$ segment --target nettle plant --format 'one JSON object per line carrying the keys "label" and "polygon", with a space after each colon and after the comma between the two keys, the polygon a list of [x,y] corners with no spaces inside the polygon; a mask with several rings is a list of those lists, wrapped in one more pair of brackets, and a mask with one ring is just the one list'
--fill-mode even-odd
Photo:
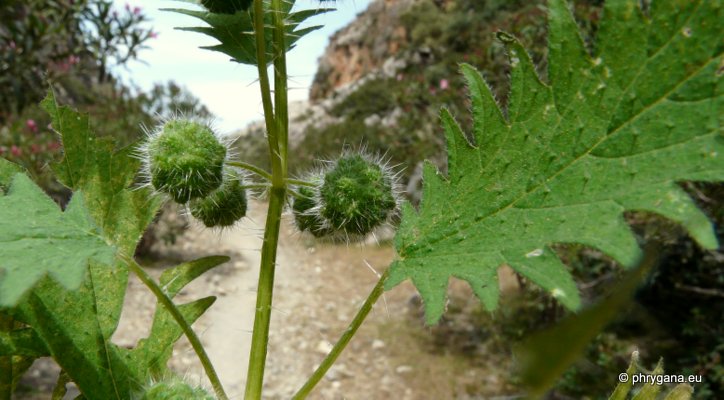
{"label": "nettle plant", "polygon": [[[607,0],[592,51],[585,46],[565,0],[550,0],[547,84],[542,80],[520,42],[505,32],[497,35],[511,57],[511,88],[507,110],[501,109],[480,74],[471,65],[461,65],[470,96],[473,130],[466,135],[447,109],[440,112],[448,153],[448,173],[443,174],[430,164],[425,164],[423,199],[418,209],[399,199],[395,175],[379,158],[349,150],[303,180],[288,177],[288,125],[286,52],[305,34],[318,27],[299,28],[302,22],[329,9],[294,11],[292,0],[200,1],[205,9],[171,9],[202,20],[207,26],[183,29],[210,35],[220,42],[208,49],[228,54],[233,61],[258,67],[271,163],[271,172],[233,159],[224,141],[202,122],[180,117],[165,121],[139,145],[116,150],[112,139],[93,135],[87,117],[57,103],[52,90],[42,104],[62,139],[64,157],[52,167],[59,181],[75,192],[70,202],[62,212],[18,166],[0,158],[0,399],[9,399],[22,373],[39,357],[53,357],[62,370],[53,398],[62,398],[67,382],[74,382],[85,399],[228,398],[200,341],[190,326],[215,302],[211,296],[184,304],[174,304],[174,296],[192,280],[229,259],[223,256],[201,258],[166,270],[156,283],[132,257],[136,244],[164,200],[186,204],[192,215],[210,227],[229,227],[246,214],[249,189],[263,189],[269,196],[245,399],[261,399],[271,308],[276,254],[282,212],[290,209],[299,228],[315,236],[350,239],[362,237],[382,224],[400,221],[394,244],[397,255],[336,345],[294,398],[305,398],[349,342],[382,292],[410,278],[423,297],[428,324],[436,323],[444,311],[449,277],[466,280],[487,309],[494,310],[498,302],[497,268],[505,264],[544,289],[571,311],[582,307],[575,281],[550,246],[561,243],[579,243],[601,250],[632,271],[611,298],[578,313],[550,335],[565,339],[574,350],[595,334],[618,309],[653,262],[640,249],[622,214],[627,211],[650,211],[682,224],[703,248],[717,248],[718,242],[709,220],[678,185],[679,181],[721,181],[724,175],[721,109],[724,104],[721,1],[654,1],[644,9],[634,0]],[[158,298],[150,335],[131,349],[115,346],[110,339],[118,324],[130,271],[138,276]],[[167,367],[173,345],[183,334],[189,339],[211,382],[213,395],[178,378]],[[573,358],[538,345],[532,353],[545,360],[547,374],[560,374]],[[530,394],[540,394],[554,377],[541,378]],[[687,398],[692,388],[678,387],[669,398]],[[630,385],[615,390],[614,398],[626,399]],[[274,92],[270,90],[269,66],[273,66]]]}

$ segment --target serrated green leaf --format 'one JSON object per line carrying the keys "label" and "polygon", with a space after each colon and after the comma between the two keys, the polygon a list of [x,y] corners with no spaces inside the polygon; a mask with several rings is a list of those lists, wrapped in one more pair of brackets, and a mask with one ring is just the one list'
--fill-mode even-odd
{"label": "serrated green leaf", "polygon": [[628,367],[626,371],[627,379],[622,381],[620,378],[619,382],[611,395],[608,400],[626,400],[628,394],[633,386],[633,376],[637,370],[637,364],[639,359],[639,355],[638,350],[632,353],[630,362]]}
{"label": "serrated green leaf", "polygon": [[511,91],[506,119],[484,81],[471,65],[460,67],[469,87],[472,106],[474,144],[470,143],[452,116],[444,109],[441,114],[448,150],[448,176],[443,178],[430,164],[425,167],[423,196],[419,211],[404,206],[402,222],[394,242],[399,257],[392,265],[386,289],[411,278],[425,301],[427,323],[435,323],[443,313],[448,279],[452,276],[467,280],[489,310],[497,306],[497,268],[504,263],[545,289],[573,310],[581,303],[571,276],[548,246],[555,243],[578,243],[600,249],[628,268],[637,264],[642,254],[622,215],[626,210],[652,211],[682,224],[703,248],[716,248],[718,244],[710,222],[676,183],[685,180],[718,181],[724,179],[724,139],[721,129],[724,85],[720,85],[722,58],[722,1],[655,1],[647,18],[634,0],[607,0],[594,56],[588,54],[565,0],[550,0],[549,5],[549,37],[548,84],[541,81],[526,51],[514,37],[500,32],[497,36],[507,48],[511,63]]}
{"label": "serrated green leaf", "polygon": [[105,242],[85,207],[82,195],[75,195],[64,212],[36,185],[24,174],[16,174],[12,181],[7,195],[0,197],[0,247],[3,257],[0,261],[0,307],[12,307],[16,305],[21,296],[47,274],[67,288],[72,290],[78,287],[82,282],[88,261],[92,259],[107,263],[112,262],[116,249]]}
{"label": "serrated green leaf", "polygon": [[[630,365],[626,371],[627,379],[623,381],[619,378],[619,382],[614,391],[609,398],[609,400],[625,400],[629,398],[634,385],[633,383],[634,375],[648,375],[649,380],[657,375],[663,375],[664,371],[663,364],[663,359],[660,359],[654,370],[651,374],[639,372],[638,361],[638,353],[637,351],[632,354]],[[632,398],[632,400],[655,400],[659,397],[659,393],[664,386],[651,381],[645,382],[641,384],[641,388]],[[683,383],[678,385],[667,393],[663,400],[690,400],[693,393],[693,388],[687,384]]]}
{"label": "serrated green leaf", "polygon": [[[140,161],[131,156],[132,147],[115,150],[113,138],[99,138],[92,131],[88,116],[58,104],[53,91],[49,91],[42,103],[43,108],[50,114],[54,130],[60,134],[63,145],[64,158],[53,167],[60,181],[70,188],[82,191],[89,212],[100,227],[104,237],[125,254],[133,254],[138,241],[160,207],[161,200],[153,196],[149,189],[133,187]],[[103,336],[109,338],[116,329],[121,312],[128,278],[128,270],[121,264],[105,265],[95,264],[91,266],[92,275],[98,278],[92,288],[83,292],[75,301],[96,303],[102,311],[97,316]],[[66,295],[54,291],[49,293],[37,293],[41,297],[49,296],[47,302],[52,303],[52,298]],[[88,295],[90,299],[81,299]]]}
{"label": "serrated green leaf", "polygon": [[[254,34],[253,7],[246,11],[241,11],[234,14],[213,13],[207,11],[173,8],[161,9],[165,11],[169,11],[198,18],[209,25],[202,27],[182,27],[177,29],[201,33],[212,37],[219,41],[219,44],[202,48],[223,53],[231,57],[232,61],[257,66],[256,41]],[[335,10],[330,8],[321,8],[291,12],[295,0],[282,1],[284,19],[286,26],[286,51],[293,49],[297,41],[308,33],[321,28],[321,26],[314,26],[299,28],[299,25],[311,17]],[[269,10],[271,1],[264,1],[264,7],[266,50],[268,63],[272,62],[274,57],[273,26],[273,15]]]}
{"label": "serrated green leaf", "polygon": [[209,256],[189,262],[178,265],[163,272],[159,280],[159,283],[170,298],[175,297],[178,292],[195,279],[211,269],[231,260],[228,256]]}
{"label": "serrated green leaf", "polygon": [[131,156],[132,146],[115,151],[114,139],[107,137],[98,137],[92,133],[88,116],[77,112],[65,106],[58,106],[54,93],[51,89],[41,105],[50,114],[54,130],[60,134],[62,141],[64,158],[52,167],[61,183],[74,190],[82,190],[89,212],[101,229],[105,238],[126,254],[132,254],[142,234],[159,209],[161,200],[151,195],[150,189],[144,188],[133,188],[133,181],[139,170],[140,160]]}
{"label": "serrated green leaf", "polygon": [[[142,366],[148,370],[152,378],[158,379],[162,377],[167,370],[166,365],[172,354],[173,347],[175,343],[182,335],[182,330],[168,312],[158,307],[156,313],[150,334],[148,338],[142,340],[136,348],[131,351],[131,357],[136,365]],[[190,324],[196,321],[216,300],[216,296],[209,296],[186,304],[178,305],[178,309]]]}
{"label": "serrated green leaf", "polygon": [[[126,398],[141,385],[147,382],[148,372],[145,367],[127,362],[128,351],[111,344],[110,339],[117,326],[123,303],[129,270],[121,263],[103,259],[103,262],[92,262],[82,271],[86,278],[79,289],[71,291],[49,279],[44,279],[18,307],[19,320],[30,326],[45,343],[49,351],[88,398]],[[53,167],[59,180],[76,191],[72,201],[84,201],[90,215],[100,227],[98,234],[126,254],[132,254],[139,238],[157,211],[160,200],[150,196],[150,190],[133,188],[133,181],[138,169],[138,161],[130,156],[130,148],[115,150],[112,138],[97,138],[91,131],[88,117],[58,105],[51,90],[42,104],[51,116],[53,128],[59,133],[63,142],[64,159]]]}
{"label": "serrated green leaf", "polygon": [[49,279],[43,279],[20,305],[21,320],[32,327],[45,342],[51,355],[60,366],[72,379],[86,398],[93,399],[127,399],[145,383],[145,371],[132,364],[126,362],[126,350],[119,348],[110,342],[110,334],[108,325],[101,322],[106,314],[113,313],[113,307],[104,306],[96,300],[103,297],[103,287],[109,284],[105,280],[114,278],[109,273],[122,274],[125,268],[121,266],[96,265],[87,269],[87,276],[80,289],[73,291],[69,291]]}
{"label": "serrated green leaf", "polygon": [[29,328],[22,328],[6,332],[0,331],[0,356],[15,355],[35,358],[49,356],[50,354],[47,348],[35,331]]}
{"label": "serrated green leaf", "polygon": [[25,173],[22,167],[3,158],[0,158],[0,196],[4,196],[9,188],[12,179],[16,174],[21,173]]}
{"label": "serrated green leaf", "polygon": [[[656,400],[658,395],[661,390],[662,385],[652,384],[645,384],[637,394],[633,396],[632,400]],[[660,359],[652,373],[649,375],[653,376],[662,375],[664,371],[663,366],[663,359]]]}
{"label": "serrated green leaf", "polygon": [[[161,306],[157,306],[151,333],[133,349],[120,348],[110,341],[117,324],[115,313],[116,304],[110,300],[117,297],[106,292],[115,290],[115,282],[128,275],[126,267],[120,264],[112,266],[92,264],[82,287],[75,291],[68,291],[49,279],[44,279],[40,284],[20,306],[21,320],[32,327],[45,342],[50,353],[78,386],[86,398],[127,399],[129,393],[134,393],[151,379],[158,379],[168,372],[166,364],[172,353],[173,345],[182,336],[182,331],[170,315]],[[205,257],[182,265],[164,272],[161,282],[172,297],[187,284],[207,270],[227,261],[227,257]],[[178,306],[188,323],[196,321],[213,303],[216,298],[208,297]],[[73,313],[66,312],[72,306]]]}
{"label": "serrated green leaf", "polygon": [[667,394],[664,400],[690,400],[692,396],[694,391],[693,387],[687,384],[681,384],[678,385]]}
{"label": "serrated green leaf", "polygon": [[[137,365],[145,365],[156,378],[161,377],[166,369],[166,365],[172,353],[173,345],[182,335],[182,331],[171,315],[161,304],[157,303],[151,332],[147,338],[140,341],[138,346],[130,352]],[[159,282],[168,296],[172,299],[189,283],[207,271],[230,260],[225,256],[210,256],[179,265],[165,271],[161,276]],[[214,302],[216,298],[211,296],[178,306],[186,321],[191,324],[199,318]]]}

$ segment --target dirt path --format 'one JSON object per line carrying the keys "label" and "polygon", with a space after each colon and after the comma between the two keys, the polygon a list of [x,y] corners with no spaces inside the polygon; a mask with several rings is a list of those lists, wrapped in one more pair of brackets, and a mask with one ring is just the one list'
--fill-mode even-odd
{"label": "dirt path", "polygon": [[[390,247],[320,244],[296,232],[289,217],[285,215],[282,226],[281,243],[278,254],[265,392],[268,398],[289,398],[300,386],[331,347],[377,280],[375,273],[367,264],[386,267],[394,254]],[[233,398],[241,398],[243,394],[253,322],[261,243],[266,204],[253,202],[250,214],[238,227],[220,232],[204,229],[195,223],[178,239],[176,245],[162,249],[165,258],[185,261],[213,254],[223,254],[231,257],[231,261],[216,268],[193,282],[176,297],[177,302],[185,302],[209,295],[217,296],[216,302],[194,326],[201,338],[229,395]],[[131,346],[148,333],[153,309],[145,306],[155,301],[137,279],[130,282],[120,326],[114,337],[114,343]],[[194,382],[209,384],[188,343],[183,338],[175,348],[171,367]],[[332,390],[336,392],[342,389],[338,382],[354,375],[344,364],[331,371]],[[388,316],[383,304],[376,307],[377,317]],[[385,344],[378,340],[374,344],[379,351]],[[151,269],[157,277],[162,269]]]}
{"label": "dirt path", "polygon": [[[482,399],[480,392],[499,393],[504,385],[498,375],[488,373],[494,369],[507,376],[499,357],[487,357],[483,363],[471,358],[469,345],[450,345],[449,341],[475,341],[475,328],[467,318],[438,328],[427,328],[422,324],[421,304],[413,287],[407,282],[384,295],[341,357],[310,397],[314,399],[411,399]],[[320,243],[295,231],[289,215],[283,221],[276,276],[268,358],[265,380],[264,399],[289,399],[304,382],[342,333],[377,281],[376,269],[379,273],[392,261],[393,251],[390,246]],[[217,302],[193,325],[205,346],[231,399],[242,399],[251,338],[261,242],[266,204],[254,202],[251,206],[250,218],[245,218],[239,227],[218,233],[193,224],[172,246],[163,249],[164,261],[171,265],[209,255],[220,254],[231,256],[231,261],[208,272],[185,288],[176,298],[176,302],[183,303],[211,295],[217,296]],[[112,340],[119,345],[132,346],[148,334],[156,300],[140,282],[131,278],[120,325]],[[202,369],[188,343],[183,337],[175,347],[171,367],[191,382],[209,386]],[[455,307],[475,307],[468,286],[453,282],[453,292],[466,299]],[[164,268],[149,268],[150,273],[157,277]]]}

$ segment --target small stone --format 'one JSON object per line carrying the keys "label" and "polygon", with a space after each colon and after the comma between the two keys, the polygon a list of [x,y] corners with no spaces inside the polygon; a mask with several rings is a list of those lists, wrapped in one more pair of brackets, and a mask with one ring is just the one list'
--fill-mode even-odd
{"label": "small stone", "polygon": [[328,342],[324,340],[323,340],[318,343],[318,344],[316,348],[317,352],[318,352],[325,355],[329,353],[332,350],[333,346]]}
{"label": "small stone", "polygon": [[385,343],[381,340],[377,339],[372,342],[372,349],[377,350],[381,349],[385,347]]}
{"label": "small stone", "polygon": [[349,378],[353,376],[346,368],[345,364],[341,364],[332,366],[325,376],[327,380],[334,382],[338,381],[342,379]]}
{"label": "small stone", "polygon": [[405,374],[409,373],[413,371],[413,369],[411,366],[407,365],[399,365],[395,370],[397,374]]}

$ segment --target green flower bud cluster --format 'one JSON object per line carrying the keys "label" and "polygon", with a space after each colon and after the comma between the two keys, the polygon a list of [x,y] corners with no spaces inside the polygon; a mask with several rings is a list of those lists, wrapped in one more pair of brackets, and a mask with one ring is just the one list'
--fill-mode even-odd
{"label": "green flower bud cluster", "polygon": [[190,211],[193,216],[203,222],[206,227],[226,227],[231,226],[246,215],[247,209],[247,200],[246,191],[242,185],[243,179],[239,170],[234,170],[231,176],[223,183],[221,187],[202,199],[198,199],[190,201]]}
{"label": "green flower bud cluster", "polygon": [[396,185],[396,176],[383,161],[361,153],[349,153],[332,162],[312,179],[320,184],[315,187],[301,187],[298,192],[299,196],[294,202],[292,207],[297,227],[302,231],[308,231],[316,237],[346,238],[344,239],[363,237],[391,219],[398,209],[399,197]]}
{"label": "green flower bud cluster", "polygon": [[139,400],[214,400],[215,398],[205,390],[199,387],[194,387],[187,383],[177,378],[170,379],[155,383],[145,390]]}
{"label": "green flower bud cluster", "polygon": [[221,139],[208,125],[188,119],[177,118],[166,121],[154,131],[149,133],[147,140],[140,149],[140,157],[143,162],[143,171],[148,184],[158,192],[165,194],[178,203],[188,204],[192,215],[200,220],[208,227],[228,227],[246,215],[247,207],[246,191],[243,185],[243,177],[240,171],[228,168],[225,164],[229,155],[228,143]]}

